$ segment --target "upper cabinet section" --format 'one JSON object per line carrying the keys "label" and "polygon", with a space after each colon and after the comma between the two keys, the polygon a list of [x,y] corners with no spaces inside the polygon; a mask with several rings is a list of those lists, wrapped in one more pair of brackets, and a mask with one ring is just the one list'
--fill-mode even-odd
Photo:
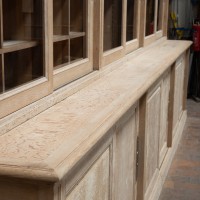
{"label": "upper cabinet section", "polygon": [[0,0],[0,118],[8,115],[48,95],[57,89],[82,77],[92,72],[108,65],[124,57],[128,54],[139,48],[147,45],[166,34],[167,14],[168,0]]}

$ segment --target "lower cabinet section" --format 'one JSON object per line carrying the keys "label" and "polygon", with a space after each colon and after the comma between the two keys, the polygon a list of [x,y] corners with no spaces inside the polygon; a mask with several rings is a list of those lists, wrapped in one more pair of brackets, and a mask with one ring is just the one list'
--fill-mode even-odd
{"label": "lower cabinet section", "polygon": [[[0,183],[0,200],[158,200],[163,185],[169,168],[182,134],[187,115],[184,109],[185,100],[184,97],[184,79],[186,66],[182,58],[172,65],[148,90],[126,113],[120,113],[118,120],[115,124],[111,124],[110,129],[107,133],[103,132],[94,142],[89,141],[84,147],[88,147],[87,151],[82,154],[69,171],[65,172],[60,181],[51,184],[40,182],[1,178]],[[79,152],[74,150],[72,156]]]}

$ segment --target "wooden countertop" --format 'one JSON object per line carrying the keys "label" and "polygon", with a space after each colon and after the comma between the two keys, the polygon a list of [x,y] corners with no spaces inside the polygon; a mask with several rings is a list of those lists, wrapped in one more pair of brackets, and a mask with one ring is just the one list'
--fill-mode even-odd
{"label": "wooden countertop", "polygon": [[31,179],[35,179],[49,181],[59,181],[75,164],[116,122],[148,89],[181,54],[192,44],[188,41],[172,41],[166,40],[155,44],[148,48],[143,49],[129,55],[122,65],[111,72],[105,75],[83,89],[28,121],[8,132],[0,136],[0,175],[10,176]]}

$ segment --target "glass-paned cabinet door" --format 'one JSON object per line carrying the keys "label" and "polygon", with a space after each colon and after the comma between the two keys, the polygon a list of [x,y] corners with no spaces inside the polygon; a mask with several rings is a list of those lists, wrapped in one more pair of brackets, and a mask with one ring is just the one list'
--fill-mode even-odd
{"label": "glass-paned cabinet door", "polygon": [[[91,57],[92,47],[92,37],[88,40],[89,34],[91,37],[91,25],[92,21],[90,0],[53,0],[53,51],[54,79],[54,88],[57,88],[82,76],[92,71]],[[90,21],[88,24],[88,19]]]}
{"label": "glass-paned cabinet door", "polygon": [[147,0],[146,5],[146,21],[145,36],[147,36],[151,35],[155,33],[155,4],[156,6],[155,2],[156,4],[155,0]]}
{"label": "glass-paned cabinet door", "polygon": [[[0,3],[1,4],[0,11],[1,18],[0,23],[0,69],[0,93],[5,96],[1,96],[1,100],[9,99],[8,97],[17,94],[18,99],[16,98],[17,101],[22,102],[19,105],[14,106],[13,111],[48,94],[48,82],[44,75],[46,74],[45,67],[46,69],[44,55],[45,49],[44,30],[44,1],[40,0],[1,0]],[[23,98],[28,94],[36,92],[36,86],[38,86],[38,89],[46,87],[46,92],[42,92],[36,95],[32,95],[33,97],[26,100]],[[30,89],[34,84],[34,89],[26,92],[25,93],[26,89]],[[1,113],[10,113],[12,109],[11,108],[6,111]],[[18,101],[21,97],[24,101]],[[23,95],[20,94],[23,90]]]}

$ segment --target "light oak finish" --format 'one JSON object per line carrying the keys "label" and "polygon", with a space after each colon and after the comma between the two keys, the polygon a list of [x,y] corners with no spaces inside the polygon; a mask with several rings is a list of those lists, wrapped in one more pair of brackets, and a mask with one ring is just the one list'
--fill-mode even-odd
{"label": "light oak finish", "polygon": [[[177,59],[181,55],[189,48],[190,42],[164,40],[156,43],[152,46],[128,56],[115,69],[103,74],[97,79],[66,99],[10,131],[0,136],[1,147],[0,168],[0,175],[10,177],[14,182],[16,177],[20,178],[20,183],[26,180],[39,186],[32,192],[33,200],[37,199],[36,194],[44,181],[54,186],[54,190],[50,187],[48,199],[63,200],[76,198],[78,194],[84,199],[94,199],[93,195],[107,199],[156,199],[162,187],[162,181],[165,176],[172,154],[169,149],[165,154],[166,150],[167,113],[167,93],[171,76],[170,68]],[[179,120],[172,146],[173,150],[178,137],[180,137],[186,114],[185,110]],[[30,190],[24,191],[22,186],[22,195],[27,196]],[[139,161],[138,176],[136,176],[136,162]],[[139,148],[136,142],[139,135]],[[139,160],[136,155],[139,151]],[[9,186],[1,178],[5,185]],[[138,122],[140,128],[138,133]],[[136,103],[140,99],[139,105]],[[90,185],[92,180],[94,184]]]}

